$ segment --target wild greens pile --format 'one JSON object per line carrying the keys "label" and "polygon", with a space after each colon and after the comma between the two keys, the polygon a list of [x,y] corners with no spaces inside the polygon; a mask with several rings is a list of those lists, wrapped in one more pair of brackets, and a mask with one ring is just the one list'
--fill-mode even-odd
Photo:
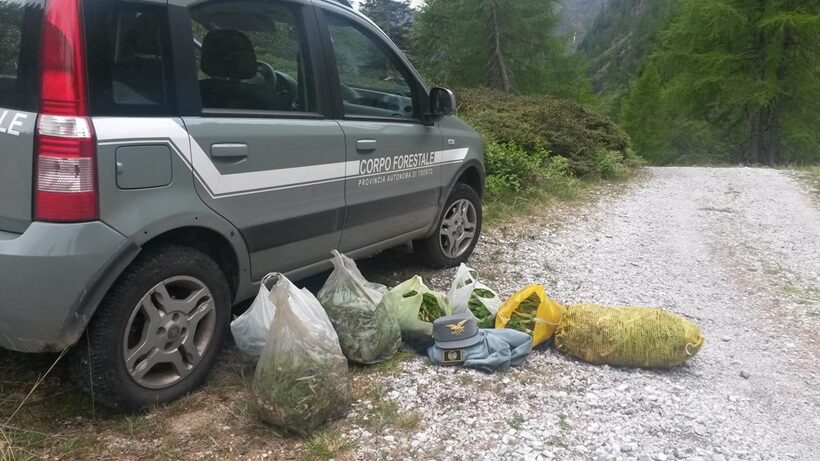
{"label": "wild greens pile", "polygon": [[[422,297],[422,302],[419,311],[418,319],[425,322],[431,323],[437,319],[445,316],[444,307],[440,305],[436,297],[431,293],[424,293]],[[411,292],[404,295],[404,298],[414,297],[418,294],[415,292]]]}
{"label": "wild greens pile", "polygon": [[303,357],[296,354],[284,356],[278,360],[275,367],[260,367],[257,372],[253,388],[259,416],[266,422],[297,434],[308,435],[328,421],[344,416],[351,400],[347,363],[343,357],[331,355],[317,357],[313,354],[304,353]]}
{"label": "wild greens pile", "polygon": [[493,292],[485,289],[477,288],[471,294],[468,304],[469,309],[477,319],[479,328],[495,328],[495,316],[487,307],[482,299],[489,299],[497,296]]}
{"label": "wild greens pile", "polygon": [[534,294],[518,305],[520,306],[512,313],[509,321],[506,326],[508,328],[513,329],[532,335],[534,330],[537,316],[537,311],[540,304],[540,300],[538,296]]}
{"label": "wild greens pile", "polygon": [[323,308],[313,294],[306,290],[301,290],[280,274],[276,274],[275,284],[271,292],[273,302],[277,309],[266,343],[256,369],[253,382],[253,407],[262,420],[268,423],[298,434],[307,435],[329,420],[343,416],[349,407],[351,400],[351,391],[348,364],[339,345],[338,337]]}
{"label": "wild greens pile", "polygon": [[356,266],[354,261],[334,251],[334,270],[324,286],[319,292],[318,297],[339,337],[341,348],[348,360],[363,364],[375,364],[391,358],[401,345],[401,333],[398,322],[395,317],[382,302],[386,287],[368,282],[362,275]]}

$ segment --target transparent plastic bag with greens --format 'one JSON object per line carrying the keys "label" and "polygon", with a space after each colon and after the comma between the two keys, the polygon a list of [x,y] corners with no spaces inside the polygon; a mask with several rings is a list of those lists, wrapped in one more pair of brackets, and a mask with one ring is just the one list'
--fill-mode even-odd
{"label": "transparent plastic bag with greens", "polygon": [[271,297],[271,277],[275,274],[270,274],[262,280],[259,291],[250,308],[230,324],[231,331],[238,349],[242,352],[251,356],[258,357],[261,353],[265,345],[268,332],[275,316],[276,308]]}
{"label": "transparent plastic bag with greens", "polygon": [[496,292],[477,280],[476,271],[461,263],[456,273],[448,293],[448,298],[452,305],[453,313],[457,314],[470,312],[477,320],[480,328],[494,328],[496,315],[502,305],[502,301]]}
{"label": "transparent plastic bag with greens", "polygon": [[281,274],[274,274],[273,279],[272,298],[277,310],[256,370],[253,382],[253,393],[256,412],[265,422],[294,433],[305,435],[309,434],[330,420],[343,416],[348,410],[351,400],[351,388],[347,362],[340,348],[337,335],[319,301],[308,290],[300,290]]}
{"label": "transparent plastic bag with greens", "polygon": [[318,297],[339,337],[341,348],[348,360],[362,364],[375,364],[391,358],[397,351],[401,344],[401,334],[397,320],[393,315],[381,302],[387,289],[382,285],[369,282],[363,277],[353,260],[333,250],[333,260],[334,270],[319,293]]}
{"label": "transparent plastic bag with greens", "polygon": [[419,276],[414,277],[402,283],[386,293],[383,302],[388,309],[397,319],[403,337],[420,335],[425,336],[432,336],[432,322],[441,317],[452,315],[452,307],[445,294],[430,290]]}

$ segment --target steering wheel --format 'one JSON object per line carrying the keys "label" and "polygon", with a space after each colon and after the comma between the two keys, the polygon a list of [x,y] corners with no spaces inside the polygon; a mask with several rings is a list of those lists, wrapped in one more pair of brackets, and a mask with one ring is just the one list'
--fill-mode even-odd
{"label": "steering wheel", "polygon": [[293,110],[299,109],[297,100],[296,99],[298,90],[296,82],[286,74],[276,71],[276,82],[274,88],[274,95],[281,107],[287,107]]}
{"label": "steering wheel", "polygon": [[278,83],[277,73],[274,69],[269,63],[262,61],[257,61],[256,65],[258,73],[264,78],[265,82],[265,86],[269,91],[274,91]]}

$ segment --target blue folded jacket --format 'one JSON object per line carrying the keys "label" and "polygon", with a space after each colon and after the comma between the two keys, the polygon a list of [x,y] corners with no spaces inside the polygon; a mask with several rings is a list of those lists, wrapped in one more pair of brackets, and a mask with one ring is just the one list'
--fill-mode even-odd
{"label": "blue folded jacket", "polygon": [[515,330],[507,329],[483,329],[479,331],[482,340],[475,345],[458,350],[442,349],[435,345],[427,349],[428,358],[437,365],[458,365],[488,373],[508,369],[512,366],[516,366],[522,364],[532,351],[532,340],[529,335]]}

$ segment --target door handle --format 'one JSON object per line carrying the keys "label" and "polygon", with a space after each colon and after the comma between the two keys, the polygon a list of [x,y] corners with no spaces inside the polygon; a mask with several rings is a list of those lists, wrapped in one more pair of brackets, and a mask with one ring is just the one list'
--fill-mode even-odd
{"label": "door handle", "polygon": [[248,146],[243,143],[221,143],[211,145],[211,157],[214,159],[223,159],[236,161],[237,160],[245,158],[248,156]]}
{"label": "door handle", "polygon": [[371,153],[377,150],[378,145],[376,140],[372,139],[362,139],[357,141],[356,146],[357,151],[361,153]]}

